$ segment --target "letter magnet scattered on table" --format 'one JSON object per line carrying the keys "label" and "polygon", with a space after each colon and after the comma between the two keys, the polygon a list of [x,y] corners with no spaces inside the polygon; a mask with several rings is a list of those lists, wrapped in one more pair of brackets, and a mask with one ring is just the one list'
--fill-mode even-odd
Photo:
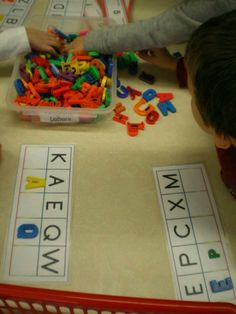
{"label": "letter magnet scattered on table", "polygon": [[[160,119],[160,115],[153,104],[149,103],[158,98],[158,102],[157,107],[159,109],[163,116],[167,116],[169,111],[173,113],[177,111],[174,105],[169,101],[174,98],[173,93],[168,92],[166,93],[162,92],[158,92],[154,89],[146,89],[143,93],[134,89],[129,86],[125,87],[118,79],[117,83],[117,87],[120,89],[118,93],[119,97],[121,93],[120,90],[122,90],[124,94],[119,98],[126,98],[127,91],[132,95],[131,99],[134,100],[136,96],[141,96],[137,103],[133,107],[135,113],[141,116],[145,117],[145,123],[149,125],[153,125]],[[121,113],[124,109],[123,103],[117,103],[117,104],[114,110],[115,114],[113,120],[122,124],[126,124],[127,128],[128,135],[133,136],[133,137],[138,135],[140,129],[143,130],[145,125],[144,122],[138,123],[131,123],[128,116],[121,115]]]}

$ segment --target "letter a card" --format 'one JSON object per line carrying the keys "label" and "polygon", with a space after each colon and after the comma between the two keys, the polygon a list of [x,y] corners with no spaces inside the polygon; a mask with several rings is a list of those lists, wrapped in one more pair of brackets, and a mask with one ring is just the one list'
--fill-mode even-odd
{"label": "letter a card", "polygon": [[22,145],[20,155],[12,210],[6,247],[4,270],[5,279],[9,281],[39,282],[40,281],[67,281],[68,277],[69,245],[71,212],[71,203],[74,145]]}
{"label": "letter a card", "polygon": [[178,299],[184,300],[201,301],[230,301],[235,302],[236,298],[235,279],[235,271],[230,261],[225,242],[224,234],[214,198],[211,189],[204,165],[200,164],[194,164],[159,167],[154,167],[153,170],[162,216],[164,221],[173,275]]}

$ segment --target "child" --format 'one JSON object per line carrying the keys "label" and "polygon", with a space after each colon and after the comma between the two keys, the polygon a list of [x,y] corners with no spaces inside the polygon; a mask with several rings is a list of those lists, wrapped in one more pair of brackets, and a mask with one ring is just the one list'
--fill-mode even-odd
{"label": "child", "polygon": [[192,111],[195,119],[202,129],[213,135],[218,155],[222,170],[221,172],[223,181],[229,189],[233,196],[236,197],[236,78],[236,10],[211,19],[196,30],[188,43],[185,58],[185,62],[188,75],[188,84],[190,92],[192,96]]}
{"label": "child", "polygon": [[[139,55],[146,60],[161,67],[172,70],[177,70],[177,76],[181,86],[186,86],[188,76],[188,84],[192,99],[191,103],[193,115],[200,127],[205,131],[213,135],[220,164],[222,178],[232,195],[236,198],[236,78],[236,9],[210,19],[194,31],[187,45],[185,60],[181,59],[177,62],[165,48],[157,48],[143,51]],[[68,48],[73,51],[76,47],[71,46]],[[214,3],[220,1],[211,1]],[[231,1],[225,1],[226,4]],[[87,47],[85,39],[85,48]],[[185,69],[185,63],[187,70]]]}
{"label": "child", "polygon": [[[55,48],[60,48],[60,43],[58,38],[43,31],[32,28],[26,28],[22,26],[20,27],[10,28],[0,32],[0,60],[4,60],[22,53],[26,53],[34,50],[52,53],[52,54],[56,53]],[[0,160],[1,158],[1,143],[0,145]]]}
{"label": "child", "polygon": [[75,53],[81,50],[96,50],[106,54],[110,54],[119,51],[139,51],[154,48],[162,48],[174,43],[184,42],[189,38],[192,32],[204,22],[210,18],[232,10],[236,8],[236,0],[185,0],[164,12],[158,16],[132,23],[124,24],[89,32],[85,37],[79,37],[66,47],[66,51]]}
{"label": "child", "polygon": [[43,31],[37,29],[20,26],[21,27],[10,28],[0,32],[0,61],[17,55],[21,53],[26,53],[32,50],[42,51],[45,52],[49,52],[53,54],[56,53],[55,48],[60,48],[60,43],[58,38],[54,36]]}
{"label": "child", "polygon": [[188,85],[192,98],[192,111],[195,119],[201,128],[205,131],[213,135],[219,160],[222,168],[221,174],[224,182],[234,197],[236,197],[236,79],[236,10],[232,11],[211,19],[200,26],[192,35],[187,45],[186,53],[185,57],[177,61],[173,57],[166,49],[153,49],[147,52],[141,52],[139,55],[145,60],[163,68],[176,71],[178,81],[181,87]]}

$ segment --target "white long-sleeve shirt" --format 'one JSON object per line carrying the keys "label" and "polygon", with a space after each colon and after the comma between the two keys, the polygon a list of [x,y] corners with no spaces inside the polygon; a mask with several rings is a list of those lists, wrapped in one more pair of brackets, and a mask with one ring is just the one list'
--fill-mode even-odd
{"label": "white long-sleeve shirt", "polygon": [[26,53],[31,51],[30,45],[28,39],[25,27],[21,26],[19,27],[11,28],[4,30],[0,33],[0,60],[4,60],[15,56],[22,53]]}

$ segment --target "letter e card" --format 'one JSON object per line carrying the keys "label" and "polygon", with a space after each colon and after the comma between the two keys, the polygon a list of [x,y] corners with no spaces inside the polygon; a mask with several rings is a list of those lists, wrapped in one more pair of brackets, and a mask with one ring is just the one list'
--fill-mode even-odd
{"label": "letter e card", "polygon": [[23,281],[27,282],[52,281],[68,281],[68,275],[69,245],[71,213],[71,200],[73,167],[74,145],[22,145],[21,149],[17,175],[13,205],[9,228],[9,232],[6,244],[6,250],[4,268],[4,276],[7,281]]}

